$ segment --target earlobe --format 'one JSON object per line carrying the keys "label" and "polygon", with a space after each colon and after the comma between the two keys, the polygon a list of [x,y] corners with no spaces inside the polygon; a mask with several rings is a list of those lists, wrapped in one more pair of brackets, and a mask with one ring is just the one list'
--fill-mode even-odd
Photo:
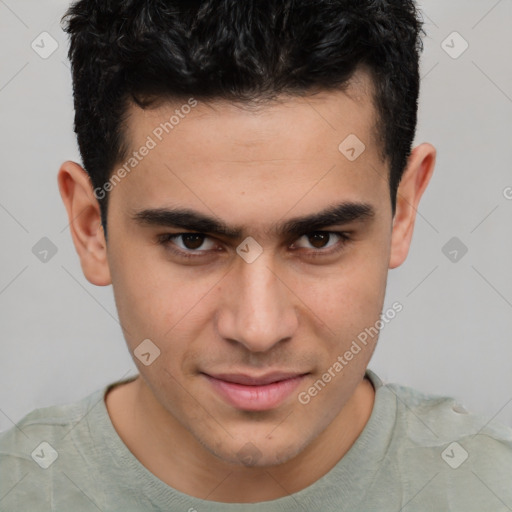
{"label": "earlobe", "polygon": [[430,180],[435,166],[436,150],[432,145],[425,143],[418,146],[412,151],[398,189],[395,214],[393,222],[389,268],[393,269],[401,265],[406,259],[411,244],[415,221],[420,200]]}
{"label": "earlobe", "polygon": [[82,270],[87,280],[93,284],[100,286],[111,284],[111,278],[107,255],[107,246],[102,226],[99,204],[94,194],[93,186],[87,173],[81,166],[74,162],[66,161],[61,166],[58,173],[58,184],[60,193],[68,215],[70,232],[81,263]]}

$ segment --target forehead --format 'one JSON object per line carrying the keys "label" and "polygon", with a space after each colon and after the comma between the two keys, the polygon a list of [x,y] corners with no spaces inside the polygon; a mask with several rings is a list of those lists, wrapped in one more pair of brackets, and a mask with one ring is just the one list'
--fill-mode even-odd
{"label": "forehead", "polygon": [[[198,143],[202,142],[212,160],[221,158],[227,149],[218,144],[229,138],[231,157],[239,156],[248,161],[257,161],[263,144],[268,154],[274,152],[286,157],[291,157],[290,152],[297,157],[307,157],[311,145],[303,147],[291,141],[311,142],[317,146],[320,139],[335,143],[350,132],[358,136],[370,150],[374,149],[378,140],[376,131],[377,117],[374,105],[374,85],[369,71],[361,67],[343,89],[332,91],[311,91],[306,95],[281,95],[272,100],[259,100],[249,103],[222,100],[204,101],[191,97],[158,102],[156,107],[143,110],[133,103],[129,104],[123,133],[127,148],[134,152],[150,135],[158,146],[173,146],[175,157],[188,153],[202,157],[208,156],[198,152]],[[188,142],[176,151],[178,142]]]}
{"label": "forehead", "polygon": [[375,135],[376,118],[373,102],[372,81],[365,72],[357,72],[347,90],[323,91],[305,96],[282,96],[270,103],[247,105],[226,101],[204,102],[194,98],[163,102],[157,108],[143,109],[131,104],[128,114],[125,139],[130,149],[124,163],[134,159],[133,152],[138,152],[136,164],[128,179],[113,191],[112,195],[122,194],[128,210],[180,204],[201,211],[213,210],[225,219],[232,215],[226,204],[250,212],[249,202],[259,205],[260,217],[263,207],[279,203],[285,208],[302,197],[300,204],[304,211],[319,210],[320,203],[338,203],[342,200],[368,203],[371,195],[386,194],[386,165],[381,161]]}

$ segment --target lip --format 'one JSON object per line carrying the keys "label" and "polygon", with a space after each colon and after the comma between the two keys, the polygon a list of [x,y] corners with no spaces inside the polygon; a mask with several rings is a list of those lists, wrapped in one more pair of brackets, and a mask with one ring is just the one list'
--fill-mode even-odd
{"label": "lip", "polygon": [[252,376],[244,374],[206,374],[210,377],[230,383],[241,384],[248,386],[262,386],[281,381],[298,377],[305,374],[294,372],[270,372],[261,376]]}
{"label": "lip", "polygon": [[241,374],[221,374],[211,375],[203,373],[202,375],[208,380],[212,387],[224,400],[237,409],[255,411],[261,411],[275,408],[285,401],[303,380],[307,374],[290,373],[282,372],[272,372],[259,377]]}

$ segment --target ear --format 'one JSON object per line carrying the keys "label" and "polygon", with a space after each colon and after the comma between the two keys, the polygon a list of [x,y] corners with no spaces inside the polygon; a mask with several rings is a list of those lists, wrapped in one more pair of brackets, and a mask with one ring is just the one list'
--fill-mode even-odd
{"label": "ear", "polygon": [[68,214],[70,229],[73,241],[80,260],[83,273],[88,281],[98,286],[103,286],[111,284],[111,279],[107,256],[107,246],[102,225],[99,204],[94,194],[93,187],[89,177],[85,170],[79,165],[70,161],[66,161],[61,166],[58,173],[58,184],[60,193]]}
{"label": "ear", "polygon": [[412,151],[398,189],[396,207],[393,223],[389,268],[393,269],[401,265],[405,260],[409,251],[419,202],[430,180],[435,166],[436,150],[432,145],[425,143],[418,146]]}

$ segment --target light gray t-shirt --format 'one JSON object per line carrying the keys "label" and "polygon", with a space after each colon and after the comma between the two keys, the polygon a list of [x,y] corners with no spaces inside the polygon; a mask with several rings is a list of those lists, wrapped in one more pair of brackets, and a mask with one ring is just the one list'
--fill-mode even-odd
{"label": "light gray t-shirt", "polygon": [[109,387],[134,378],[117,381],[72,404],[36,409],[28,414],[15,426],[0,435],[0,511],[47,512],[110,511],[243,512],[293,512],[308,511],[331,512],[355,511],[396,512],[429,511],[500,512],[512,511],[512,429],[477,415],[466,413],[452,398],[423,394],[413,389],[395,384],[384,384],[374,372],[367,370],[366,374],[376,389],[375,403],[370,419],[352,447],[332,470],[307,488],[280,499],[252,504],[221,503],[194,498],[170,487],[147,470],[129,450],[113,427],[103,399]]}

